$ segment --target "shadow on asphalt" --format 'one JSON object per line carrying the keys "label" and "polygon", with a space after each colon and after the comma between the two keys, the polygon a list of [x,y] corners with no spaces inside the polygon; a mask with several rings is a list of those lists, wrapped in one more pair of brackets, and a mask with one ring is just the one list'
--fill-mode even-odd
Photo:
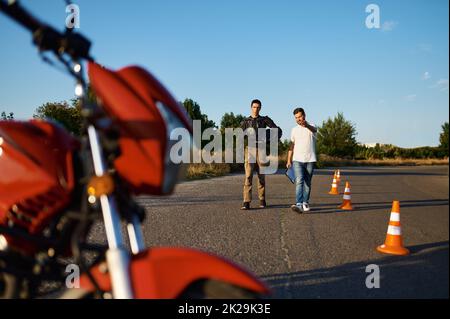
{"label": "shadow on asphalt", "polygon": [[[352,211],[345,211],[337,208],[343,203],[340,201],[335,203],[311,204],[311,210],[305,214],[318,214],[329,213],[346,212],[350,212],[381,209],[390,210],[392,207],[392,202],[372,202],[353,204],[354,210]],[[410,207],[422,207],[441,206],[445,206],[449,205],[448,199],[435,199],[431,200],[410,200],[400,201],[401,208]],[[269,205],[264,209],[290,209],[292,204],[279,204],[277,205]],[[253,208],[250,210],[265,210],[258,208]]]}
{"label": "shadow on asphalt", "polygon": [[[400,201],[400,208],[413,207],[422,207],[445,206],[449,205],[449,199],[433,199],[431,200],[410,200]],[[363,203],[352,203],[354,209],[352,212],[358,211],[362,211],[383,209],[390,210],[392,207],[392,202],[367,202]],[[311,204],[311,211],[307,214],[333,213],[337,212],[341,212],[343,210],[338,209],[337,206],[341,205],[342,201],[335,204]]]}
{"label": "shadow on asphalt", "polygon": [[[408,170],[407,168],[399,170],[398,167],[393,168],[385,169],[386,167],[362,167],[349,168],[341,169],[341,179],[347,176],[448,176],[448,168],[446,173],[445,171],[439,172],[420,172]],[[314,169],[314,175],[327,176],[333,177],[334,169]],[[279,175],[285,175],[285,169],[279,169],[276,174]],[[412,166],[411,169],[417,169],[417,166]]]}
{"label": "shadow on asphalt", "polygon": [[[341,180],[348,176],[448,176],[447,173],[424,172],[404,171],[387,171],[383,170],[365,171],[351,171],[345,170],[343,173],[341,170]],[[330,170],[318,170],[314,172],[314,175],[324,175],[332,177],[334,171]]]}
{"label": "shadow on asphalt", "polygon": [[[449,241],[439,242],[407,247],[412,253],[408,256],[393,256],[385,255],[381,258],[368,261],[350,263],[331,268],[323,268],[315,270],[271,275],[261,277],[272,289],[274,298],[449,298],[449,269],[448,265],[449,255]],[[380,272],[380,288],[367,289],[366,284],[366,279],[371,273],[366,271],[366,265],[375,264],[379,266]]]}
{"label": "shadow on asphalt", "polygon": [[[236,209],[240,208],[240,200],[236,198],[236,196],[221,196],[208,196],[206,197],[185,198],[175,197],[169,197],[161,199],[142,197],[138,200],[143,206],[148,208],[155,207],[181,206],[200,205],[208,205],[215,202],[231,201],[235,200],[238,202]],[[449,199],[432,199],[430,200],[408,200],[400,201],[400,207],[421,207],[444,206],[449,205]],[[336,207],[342,204],[342,200],[340,199],[334,203],[327,203],[321,204],[311,203],[311,211],[307,214],[324,213],[333,213],[342,211]],[[361,211],[383,209],[389,210],[392,206],[392,202],[365,202],[361,203],[352,203],[355,211]],[[265,209],[289,209],[292,203],[288,203],[286,204],[277,204],[273,205],[269,204]],[[252,206],[252,210],[265,210],[257,208],[257,202],[255,201]]]}

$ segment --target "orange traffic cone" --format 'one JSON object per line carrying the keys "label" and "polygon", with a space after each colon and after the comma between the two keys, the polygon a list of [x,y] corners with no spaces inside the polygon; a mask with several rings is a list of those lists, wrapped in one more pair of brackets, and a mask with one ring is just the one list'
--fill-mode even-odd
{"label": "orange traffic cone", "polygon": [[337,170],[336,179],[337,179],[337,183],[340,183],[341,179],[340,170]]}
{"label": "orange traffic cone", "polygon": [[337,187],[336,173],[334,173],[332,185],[332,187],[328,194],[335,195],[339,195],[339,193]]}
{"label": "orange traffic cone", "polygon": [[378,251],[383,253],[397,255],[409,255],[409,250],[403,247],[402,234],[400,222],[400,205],[399,201],[393,201],[392,207],[388,229],[386,239],[384,244],[377,247]]}
{"label": "orange traffic cone", "polygon": [[346,183],[345,189],[343,197],[343,202],[339,207],[340,209],[347,210],[353,210],[353,207],[351,203],[351,195],[350,184],[351,183],[347,182]]}

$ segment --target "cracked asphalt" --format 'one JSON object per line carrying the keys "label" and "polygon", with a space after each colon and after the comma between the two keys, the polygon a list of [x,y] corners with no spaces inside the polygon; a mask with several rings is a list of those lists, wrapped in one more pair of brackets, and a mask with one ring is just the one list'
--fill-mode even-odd
{"label": "cracked asphalt", "polygon": [[[448,166],[425,166],[421,167],[391,167],[341,168],[340,195],[329,195],[333,171],[328,169],[315,170],[311,199],[311,213],[298,214],[289,209],[294,200],[294,187],[283,174],[267,175],[267,208],[241,211],[243,178],[243,174],[180,183],[171,197],[139,197],[138,202],[146,208],[148,214],[143,226],[146,246],[180,246],[191,247],[221,255],[245,267],[256,274],[271,287],[274,298],[449,298],[448,240],[449,236],[449,183]],[[401,220],[404,244],[412,253],[408,256],[388,256],[377,252],[376,247],[384,242],[393,200],[399,200],[401,207]],[[380,288],[366,288],[366,267],[371,264],[379,265],[380,272]],[[353,211],[342,211],[336,208],[342,201],[342,193],[346,180],[351,184]],[[252,204],[256,207],[258,201],[254,200]]]}

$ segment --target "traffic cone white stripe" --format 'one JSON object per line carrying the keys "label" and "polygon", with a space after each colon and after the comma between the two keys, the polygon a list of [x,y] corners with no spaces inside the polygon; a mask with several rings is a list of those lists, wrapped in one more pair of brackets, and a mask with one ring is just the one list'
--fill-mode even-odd
{"label": "traffic cone white stripe", "polygon": [[395,235],[398,236],[402,235],[401,227],[397,226],[395,226],[389,225],[388,228],[387,233],[391,235]]}
{"label": "traffic cone white stripe", "polygon": [[349,195],[344,194],[343,199],[346,200],[351,200],[351,196]]}
{"label": "traffic cone white stripe", "polygon": [[396,212],[391,212],[390,219],[390,221],[399,222],[400,222],[400,214]]}
{"label": "traffic cone white stripe", "polygon": [[350,189],[349,188],[345,188],[345,192],[344,190],[345,193],[350,193]]}

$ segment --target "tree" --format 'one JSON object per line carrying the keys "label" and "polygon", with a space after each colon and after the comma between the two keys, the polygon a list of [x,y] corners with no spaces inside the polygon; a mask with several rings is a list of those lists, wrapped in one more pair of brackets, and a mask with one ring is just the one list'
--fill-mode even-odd
{"label": "tree", "polygon": [[440,135],[439,139],[440,143],[439,147],[444,151],[445,155],[447,155],[448,157],[449,151],[449,124],[450,123],[446,122],[441,126],[443,131],[442,132]]}
{"label": "tree", "polygon": [[14,118],[14,113],[12,112],[8,113],[10,114],[5,114],[7,113],[3,111],[2,112],[0,115],[0,120],[13,120]]}
{"label": "tree", "polygon": [[357,149],[356,137],[356,130],[354,124],[353,124],[345,119],[343,113],[338,113],[333,119],[329,118],[318,128],[318,133],[317,146],[319,153],[332,156],[345,157],[354,157]]}
{"label": "tree", "polygon": [[279,154],[286,154],[290,148],[291,142],[289,139],[284,139],[284,140],[279,142],[279,151],[278,149]]}
{"label": "tree", "polygon": [[207,115],[202,113],[199,104],[191,99],[185,99],[182,103],[191,119],[194,120],[199,120],[201,121],[201,125],[202,131],[208,128],[212,128],[216,127],[215,121],[209,120]]}
{"label": "tree", "polygon": [[79,136],[81,133],[82,122],[81,109],[76,100],[72,100],[72,106],[67,101],[59,102],[49,102],[44,104],[37,108],[33,116],[34,118],[38,118],[42,119],[49,118],[54,120],[58,122],[64,126],[67,130]]}
{"label": "tree", "polygon": [[226,113],[222,116],[221,123],[221,132],[224,133],[226,127],[227,128],[236,128],[240,127],[241,122],[246,118],[242,115],[240,114],[234,115],[233,111],[232,113]]}

